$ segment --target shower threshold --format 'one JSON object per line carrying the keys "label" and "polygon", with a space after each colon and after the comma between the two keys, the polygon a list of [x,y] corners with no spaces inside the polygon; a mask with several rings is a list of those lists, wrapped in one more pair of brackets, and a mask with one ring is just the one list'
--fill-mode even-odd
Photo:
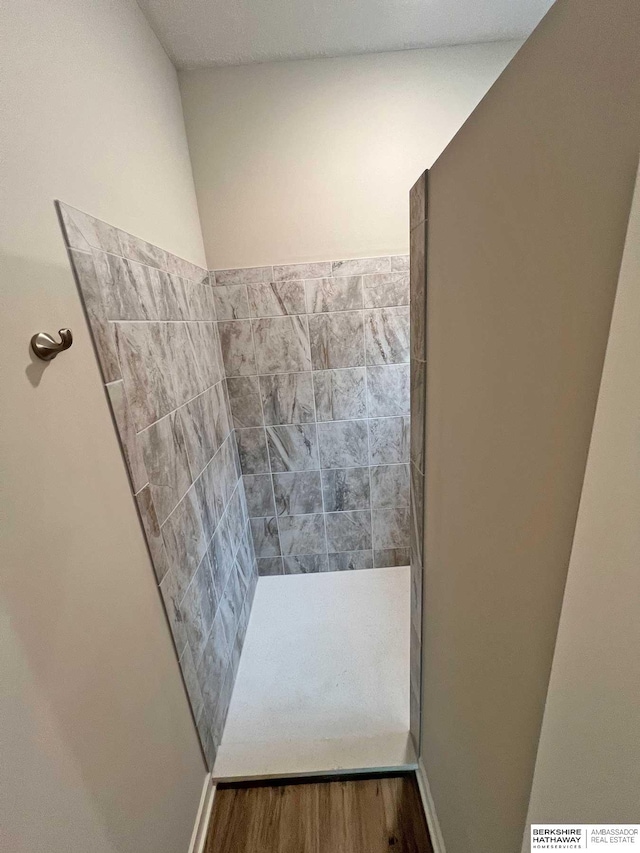
{"label": "shower threshold", "polygon": [[259,580],[226,724],[213,773],[216,781],[249,780],[311,775],[325,775],[416,768],[416,759],[409,733],[409,663],[410,573],[408,566],[343,572],[265,577]]}

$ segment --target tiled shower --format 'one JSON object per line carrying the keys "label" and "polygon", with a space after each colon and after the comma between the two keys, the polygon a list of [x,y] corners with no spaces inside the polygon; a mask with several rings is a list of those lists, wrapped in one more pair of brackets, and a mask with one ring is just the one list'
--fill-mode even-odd
{"label": "tiled shower", "polygon": [[[208,271],[60,202],[59,214],[136,503],[208,768],[214,766],[238,669],[258,577],[416,565],[416,513],[410,510],[411,479],[423,475],[410,426],[410,385],[416,386],[415,368],[410,380],[409,259],[407,255]],[[412,672],[412,723],[419,677]],[[425,362],[414,355],[418,371]],[[412,585],[414,611],[417,579]]]}

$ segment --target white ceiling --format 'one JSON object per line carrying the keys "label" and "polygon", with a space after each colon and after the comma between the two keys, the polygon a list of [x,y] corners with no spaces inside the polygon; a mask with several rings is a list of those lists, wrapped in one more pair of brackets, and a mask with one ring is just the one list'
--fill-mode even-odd
{"label": "white ceiling", "polygon": [[138,0],[140,6],[169,54],[178,68],[251,63],[287,59],[346,55],[527,37],[554,0]]}

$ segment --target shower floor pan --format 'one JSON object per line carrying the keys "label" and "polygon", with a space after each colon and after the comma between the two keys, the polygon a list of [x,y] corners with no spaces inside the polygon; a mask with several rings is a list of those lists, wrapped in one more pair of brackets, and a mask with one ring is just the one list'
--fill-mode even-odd
{"label": "shower floor pan", "polygon": [[408,566],[368,570],[266,577],[259,580],[223,737],[212,776],[218,781],[244,780],[416,768],[416,759],[409,735],[409,663],[410,573]]}

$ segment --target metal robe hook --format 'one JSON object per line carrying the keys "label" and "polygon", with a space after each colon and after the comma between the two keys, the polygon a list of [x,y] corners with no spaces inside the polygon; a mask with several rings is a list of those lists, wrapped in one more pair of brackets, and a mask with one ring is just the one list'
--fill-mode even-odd
{"label": "metal robe hook", "polygon": [[72,331],[65,328],[59,330],[61,341],[57,343],[52,336],[47,333],[40,332],[34,335],[31,340],[31,347],[36,356],[42,360],[49,361],[53,359],[61,352],[70,348],[73,342]]}

